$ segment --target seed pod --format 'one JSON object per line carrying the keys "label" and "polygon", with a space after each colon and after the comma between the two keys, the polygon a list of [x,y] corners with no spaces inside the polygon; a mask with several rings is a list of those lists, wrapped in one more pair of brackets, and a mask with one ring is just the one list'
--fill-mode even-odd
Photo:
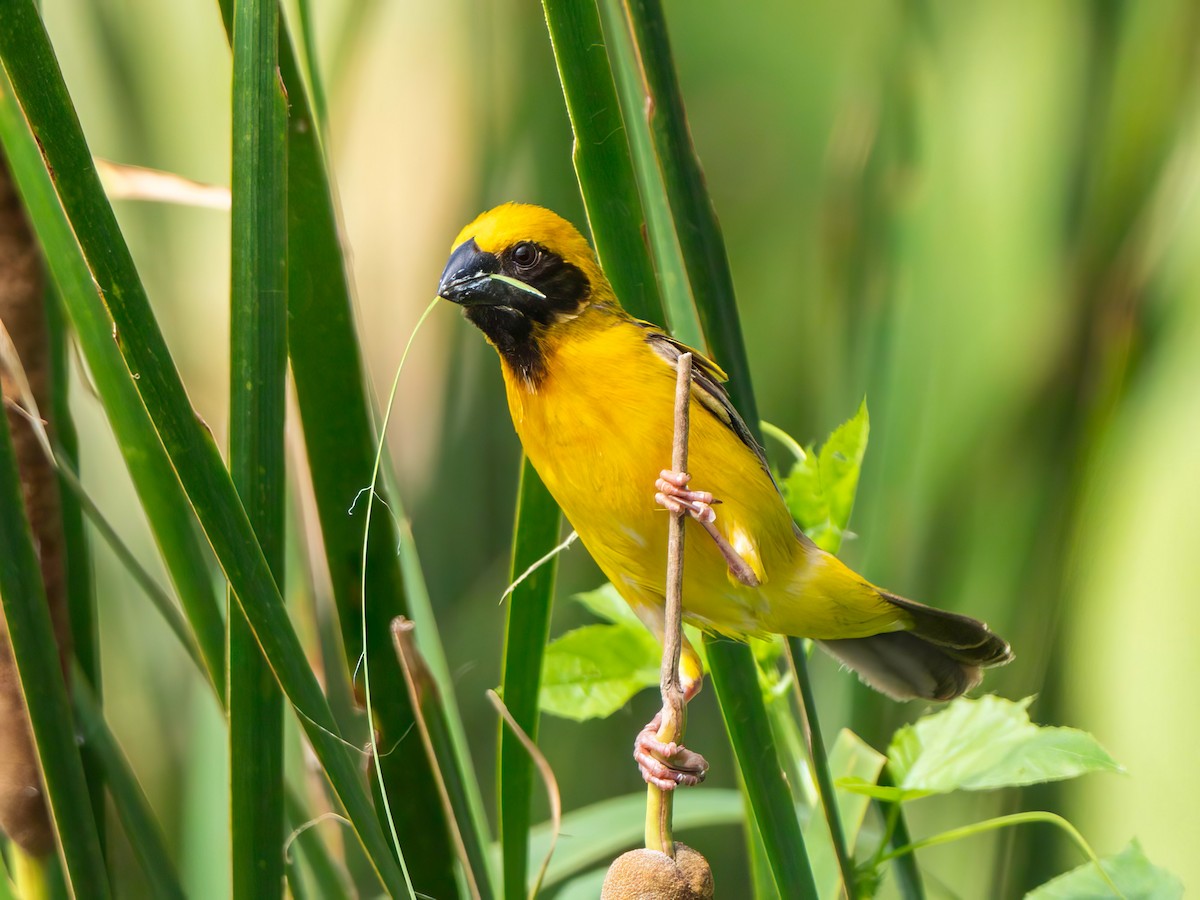
{"label": "seed pod", "polygon": [[608,871],[602,887],[601,900],[711,900],[714,896],[714,884],[711,870],[707,861],[700,853],[683,844],[676,842],[674,859],[661,852],[642,848],[629,851],[617,858]]}
{"label": "seed pod", "polygon": [[[0,318],[15,347],[32,394],[44,416],[49,408],[50,364],[44,307],[44,281],[38,248],[4,161],[0,158]],[[30,855],[44,855],[53,849],[54,837],[44,799],[37,761],[6,625],[0,607],[0,828]],[[26,511],[31,526],[64,671],[70,656],[70,630],[66,604],[62,530],[56,475],[29,421],[5,405],[20,473]],[[0,366],[0,388],[6,401],[21,403],[17,380]]]}

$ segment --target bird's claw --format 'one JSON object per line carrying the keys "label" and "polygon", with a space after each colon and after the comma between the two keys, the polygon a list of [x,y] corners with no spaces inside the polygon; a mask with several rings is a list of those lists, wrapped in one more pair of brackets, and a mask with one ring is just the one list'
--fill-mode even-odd
{"label": "bird's claw", "polygon": [[656,503],[676,515],[689,514],[699,522],[709,534],[726,560],[730,573],[738,582],[749,587],[758,587],[761,582],[754,570],[729,542],[715,525],[716,515],[713,505],[720,503],[711,492],[690,490],[687,486],[691,477],[688,473],[662,470],[655,484],[657,491],[655,498]]}
{"label": "bird's claw", "polygon": [[717,518],[712,506],[718,502],[711,492],[690,490],[687,486],[691,476],[687,473],[662,470],[655,484],[656,489],[655,502],[677,515],[687,513],[702,523],[711,523]]}
{"label": "bird's claw", "polygon": [[639,734],[635,742],[633,755],[644,780],[664,791],[670,791],[679,786],[692,786],[700,783],[705,779],[709,766],[704,757],[675,742],[663,742],[658,740],[657,734],[662,718],[661,711]]}

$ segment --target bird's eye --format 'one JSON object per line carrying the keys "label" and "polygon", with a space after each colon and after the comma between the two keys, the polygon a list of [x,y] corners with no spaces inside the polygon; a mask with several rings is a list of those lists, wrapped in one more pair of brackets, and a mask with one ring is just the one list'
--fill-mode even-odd
{"label": "bird's eye", "polygon": [[522,242],[515,247],[512,252],[512,258],[514,262],[519,268],[528,269],[535,265],[538,260],[540,255],[538,250],[532,243],[526,242]]}

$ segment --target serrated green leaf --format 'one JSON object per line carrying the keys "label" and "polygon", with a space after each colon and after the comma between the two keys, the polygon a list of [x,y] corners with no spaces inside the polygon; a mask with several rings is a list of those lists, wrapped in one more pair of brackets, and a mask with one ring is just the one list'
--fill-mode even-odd
{"label": "serrated green leaf", "polygon": [[819,465],[819,457],[813,445],[809,444],[805,449],[805,458],[798,459],[782,484],[789,509],[796,522],[807,532],[811,529],[824,526],[829,521],[829,511],[821,485]]}
{"label": "serrated green leaf", "polygon": [[661,651],[657,642],[638,622],[585,626],[571,631],[547,645],[544,661],[540,701],[543,711],[577,721],[605,717],[619,709],[641,689],[659,684]]}
{"label": "serrated green leaf", "polygon": [[809,537],[823,549],[833,553],[839,549],[852,511],[869,434],[869,417],[865,398],[855,415],[835,429],[818,452],[809,444],[804,458],[798,460],[781,484],[788,507],[796,521]]}
{"label": "serrated green leaf", "polygon": [[[1145,855],[1135,839],[1119,854],[1100,859],[1104,870],[1128,900],[1178,900],[1184,893],[1182,882],[1174,874],[1153,864]],[[1112,891],[1092,862],[1088,862],[1040,886],[1026,895],[1026,900],[1081,900],[1085,898],[1106,898],[1112,896]]]}
{"label": "serrated green leaf", "polygon": [[1014,702],[990,694],[976,700],[961,698],[935,713],[897,731],[888,752],[891,776],[907,800],[911,791],[942,793],[958,790],[982,790],[1059,780],[1097,771],[1122,771],[1120,767],[1089,734],[1075,729],[1034,725],[1026,712],[1032,698]]}
{"label": "serrated green leaf", "polygon": [[840,533],[846,530],[855,499],[862,462],[866,449],[869,433],[869,418],[865,397],[854,416],[836,428],[821,449],[819,455],[821,483],[829,513],[830,526]]}

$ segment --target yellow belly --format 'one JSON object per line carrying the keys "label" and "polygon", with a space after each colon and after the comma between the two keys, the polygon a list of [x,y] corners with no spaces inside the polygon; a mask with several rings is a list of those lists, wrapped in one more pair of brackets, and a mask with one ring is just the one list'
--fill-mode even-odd
{"label": "yellow belly", "polygon": [[[534,391],[505,371],[510,412],[526,453],[598,565],[635,610],[645,612],[663,605],[668,516],[654,501],[656,477],[671,461],[675,377],[673,369],[646,343],[644,330],[628,320],[592,311],[569,325],[559,326],[557,339],[546,348],[548,373]],[[896,613],[874,590],[835,559],[797,540],[789,513],[772,480],[755,456],[724,423],[692,396],[688,470],[693,489],[711,491],[718,500],[716,525],[759,575],[762,585],[750,589],[728,576],[725,558],[697,522],[686,524],[683,600],[685,618],[702,627],[735,635],[781,633],[820,638],[863,636],[897,628]]]}

